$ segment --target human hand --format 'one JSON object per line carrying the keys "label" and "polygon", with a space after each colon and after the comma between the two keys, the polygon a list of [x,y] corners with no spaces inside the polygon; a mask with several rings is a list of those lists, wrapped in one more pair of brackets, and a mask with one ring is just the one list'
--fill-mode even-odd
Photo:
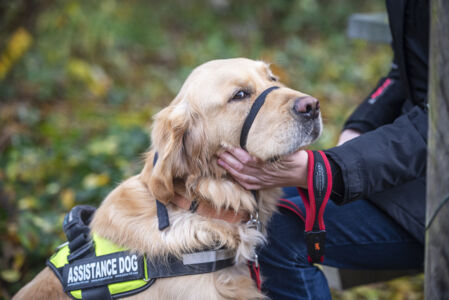
{"label": "human hand", "polygon": [[302,150],[289,155],[274,163],[263,161],[250,155],[244,150],[240,148],[231,148],[219,156],[218,164],[230,173],[233,178],[247,190],[256,190],[277,187],[294,186],[307,187],[307,173],[308,155],[306,151]]}
{"label": "human hand", "polygon": [[355,130],[351,129],[345,129],[340,135],[337,145],[338,146],[339,146],[352,139],[357,137],[361,135],[361,133]]}

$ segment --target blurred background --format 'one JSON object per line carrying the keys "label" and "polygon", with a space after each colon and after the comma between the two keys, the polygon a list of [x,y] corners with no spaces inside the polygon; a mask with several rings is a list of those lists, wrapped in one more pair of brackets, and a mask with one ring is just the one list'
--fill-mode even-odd
{"label": "blurred background", "polygon": [[[109,191],[120,181],[140,171],[143,154],[150,144],[149,135],[152,115],[170,102],[191,70],[201,63],[215,58],[245,57],[264,60],[273,64],[272,69],[288,86],[313,95],[321,101],[326,132],[313,147],[322,148],[334,146],[344,120],[375,85],[378,79],[388,71],[392,53],[388,45],[348,39],[345,34],[348,17],[351,13],[385,11],[384,0],[361,1],[355,0],[268,0],[264,1],[210,0],[127,0],[80,1],[76,0],[16,0],[0,1],[0,299],[8,299],[25,283],[41,270],[56,246],[65,241],[61,223],[65,213],[76,204],[98,205]],[[342,291],[333,291],[335,299],[422,299],[423,278],[419,275]]]}

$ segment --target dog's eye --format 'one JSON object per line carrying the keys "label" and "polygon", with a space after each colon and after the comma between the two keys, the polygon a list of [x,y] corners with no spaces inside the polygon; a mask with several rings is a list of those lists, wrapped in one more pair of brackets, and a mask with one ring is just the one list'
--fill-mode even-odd
{"label": "dog's eye", "polygon": [[278,78],[275,76],[271,75],[270,78],[271,81],[276,81],[274,82],[278,81]]}
{"label": "dog's eye", "polygon": [[239,91],[235,94],[234,95],[231,99],[232,100],[241,100],[249,96],[250,94],[248,92],[241,90]]}

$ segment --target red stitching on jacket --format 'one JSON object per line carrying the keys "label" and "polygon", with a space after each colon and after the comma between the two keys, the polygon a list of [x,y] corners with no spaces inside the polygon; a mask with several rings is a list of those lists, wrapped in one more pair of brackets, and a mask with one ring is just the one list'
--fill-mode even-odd
{"label": "red stitching on jacket", "polygon": [[375,99],[381,95],[384,91],[392,82],[393,81],[389,78],[387,78],[383,84],[379,87],[377,88],[375,92],[371,94],[370,98],[374,100]]}

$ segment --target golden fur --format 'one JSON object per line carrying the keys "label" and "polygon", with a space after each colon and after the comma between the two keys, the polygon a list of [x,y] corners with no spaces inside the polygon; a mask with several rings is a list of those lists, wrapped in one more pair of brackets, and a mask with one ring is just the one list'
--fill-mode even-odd
{"label": "golden fur", "polygon": [[[231,224],[222,220],[205,217],[173,206],[170,201],[176,193],[212,204],[217,210],[226,209],[255,212],[256,204],[252,194],[236,183],[217,163],[217,155],[229,146],[238,146],[243,123],[255,98],[265,89],[274,85],[282,87],[269,94],[251,128],[247,142],[248,153],[267,161],[290,153],[311,142],[320,134],[322,120],[305,121],[292,112],[294,100],[305,95],[282,85],[274,78],[267,63],[239,58],[213,61],[201,65],[192,72],[171,104],[155,116],[152,133],[152,147],[146,155],[144,168],[141,173],[124,181],[109,194],[97,211],[91,225],[92,231],[122,246],[154,259],[160,259],[170,254],[179,256],[183,253],[215,245],[232,249],[236,254],[236,265],[210,274],[158,279],[148,290],[129,298],[138,299],[256,299],[263,298],[250,277],[246,262],[253,257],[255,247],[264,241],[264,235],[244,223]],[[49,269],[47,267],[16,295],[14,299],[61,299],[68,298],[62,291],[59,281]],[[279,189],[266,189],[259,192],[259,213],[262,224],[266,225],[275,208],[277,200],[281,193]],[[158,230],[155,199],[167,204],[171,226],[163,231]],[[231,100],[240,89],[250,94],[247,99]],[[160,157],[154,168],[153,158],[156,150]]]}

